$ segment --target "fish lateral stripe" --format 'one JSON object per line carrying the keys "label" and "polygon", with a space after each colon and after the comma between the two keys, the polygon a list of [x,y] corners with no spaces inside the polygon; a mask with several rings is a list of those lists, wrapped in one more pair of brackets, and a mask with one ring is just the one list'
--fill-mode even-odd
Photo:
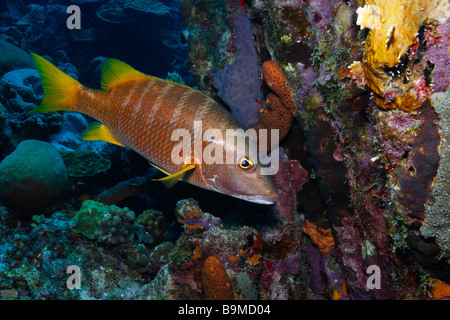
{"label": "fish lateral stripe", "polygon": [[77,104],[79,91],[84,87],[79,82],[63,72],[42,57],[34,53],[29,53],[35,64],[41,79],[44,95],[41,104],[35,109],[29,112],[30,113],[58,111],[70,111],[74,110]]}

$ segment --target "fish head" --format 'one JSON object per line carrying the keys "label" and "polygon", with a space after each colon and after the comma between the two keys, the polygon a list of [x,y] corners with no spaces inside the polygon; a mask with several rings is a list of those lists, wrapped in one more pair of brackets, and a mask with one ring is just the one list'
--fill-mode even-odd
{"label": "fish head", "polygon": [[259,157],[257,152],[250,152],[249,149],[253,148],[252,143],[247,140],[246,146],[232,144],[222,141],[219,143],[225,146],[224,162],[220,163],[215,162],[211,163],[203,163],[201,166],[201,172],[208,188],[227,195],[254,203],[269,205],[275,203],[279,197],[278,191],[272,181],[270,176],[263,173],[263,166],[258,159]]}
{"label": "fish head", "polygon": [[[202,169],[203,176],[209,188],[221,193],[254,203],[270,205],[276,202],[279,196],[278,192],[270,178],[270,176],[260,174],[260,169],[257,164],[251,169],[242,169],[239,164],[234,165],[230,164],[213,164],[211,165],[203,165]],[[242,166],[248,166],[248,159],[242,159]]]}

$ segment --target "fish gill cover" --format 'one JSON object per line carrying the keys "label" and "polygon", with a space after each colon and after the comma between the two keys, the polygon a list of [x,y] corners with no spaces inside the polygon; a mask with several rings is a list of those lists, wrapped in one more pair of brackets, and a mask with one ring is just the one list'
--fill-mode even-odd
{"label": "fish gill cover", "polygon": [[[448,128],[450,47],[448,1],[262,0],[71,0],[6,0],[0,6],[0,300],[115,300],[124,299],[147,300],[303,300],[450,299],[450,240]],[[191,128],[201,118],[202,130],[217,129],[205,135],[200,150],[218,150],[205,147],[220,141],[221,129],[255,129],[248,137],[259,151],[256,159],[245,154],[228,167],[196,161],[196,152],[171,168],[169,137],[176,128]],[[268,158],[277,170],[263,178],[258,175]],[[157,179],[169,184],[183,180],[167,190]]]}

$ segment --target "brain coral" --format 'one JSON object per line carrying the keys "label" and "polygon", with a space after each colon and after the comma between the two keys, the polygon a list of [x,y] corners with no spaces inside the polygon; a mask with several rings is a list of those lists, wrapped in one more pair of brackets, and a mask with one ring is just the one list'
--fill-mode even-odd
{"label": "brain coral", "polygon": [[68,179],[65,165],[58,151],[50,144],[46,142],[35,140],[27,140],[21,142],[13,152],[0,163],[0,200],[5,204],[14,207],[26,209],[43,209],[57,204],[61,202],[66,198],[68,190]]}

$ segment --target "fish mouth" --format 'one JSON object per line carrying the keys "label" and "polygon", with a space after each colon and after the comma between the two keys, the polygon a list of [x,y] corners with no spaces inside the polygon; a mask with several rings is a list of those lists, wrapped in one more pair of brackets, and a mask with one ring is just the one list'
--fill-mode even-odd
{"label": "fish mouth", "polygon": [[278,193],[276,193],[268,196],[262,195],[239,195],[234,197],[250,202],[265,205],[271,205],[275,203],[279,198],[279,197]]}

